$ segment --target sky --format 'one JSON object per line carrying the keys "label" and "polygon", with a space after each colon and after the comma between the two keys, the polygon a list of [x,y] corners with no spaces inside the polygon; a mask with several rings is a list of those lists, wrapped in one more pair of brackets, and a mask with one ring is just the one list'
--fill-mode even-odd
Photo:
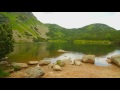
{"label": "sky", "polygon": [[116,28],[114,29],[120,30],[120,12],[32,12],[37,19],[43,23],[45,23],[58,24],[58,25],[69,29],[72,28],[80,28],[90,24],[98,23],[102,23],[110,26],[111,27]]}

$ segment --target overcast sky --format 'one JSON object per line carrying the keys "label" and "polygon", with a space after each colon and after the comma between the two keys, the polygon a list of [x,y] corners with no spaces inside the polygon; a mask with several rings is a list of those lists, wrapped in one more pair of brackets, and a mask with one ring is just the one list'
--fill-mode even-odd
{"label": "overcast sky", "polygon": [[57,24],[63,27],[68,28],[80,28],[87,25],[95,23],[101,23],[106,24],[118,30],[120,30],[120,12],[33,12],[34,16],[35,15],[37,19],[43,23],[48,23]]}

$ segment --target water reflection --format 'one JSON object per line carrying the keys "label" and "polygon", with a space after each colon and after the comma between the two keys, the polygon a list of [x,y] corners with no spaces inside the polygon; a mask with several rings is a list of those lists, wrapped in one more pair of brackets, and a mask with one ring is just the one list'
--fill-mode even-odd
{"label": "water reflection", "polygon": [[[107,60],[107,57],[110,57],[114,55],[120,54],[120,46],[106,45],[84,45],[69,43],[23,43],[21,44],[15,44],[14,51],[15,52],[13,52],[8,55],[9,59],[8,61],[11,62],[27,62],[31,60],[41,60],[45,58],[47,58],[51,59],[52,62],[56,62],[54,61],[61,59],[66,59],[71,58],[73,61],[73,59],[82,58],[83,55],[92,54],[96,56],[96,62],[97,60],[100,61],[104,59],[102,58],[106,59],[103,61]],[[61,53],[57,52],[58,49],[62,49],[70,52],[67,53]]]}

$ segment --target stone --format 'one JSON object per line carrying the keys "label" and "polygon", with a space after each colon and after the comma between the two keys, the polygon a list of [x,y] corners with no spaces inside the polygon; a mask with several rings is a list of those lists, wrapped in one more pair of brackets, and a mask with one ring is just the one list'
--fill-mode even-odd
{"label": "stone", "polygon": [[58,65],[54,65],[53,68],[53,70],[57,71],[61,71],[62,70],[60,66]]}
{"label": "stone", "polygon": [[0,61],[0,64],[5,65],[9,64],[8,63],[7,61]]}
{"label": "stone", "polygon": [[82,62],[78,60],[74,60],[74,64],[78,66],[79,66],[83,64]]}
{"label": "stone", "polygon": [[26,70],[26,76],[24,77],[29,78],[38,78],[42,77],[45,73],[45,71],[40,67],[33,67]]}
{"label": "stone", "polygon": [[15,63],[14,61],[11,65],[15,67],[16,66],[18,66],[22,68],[27,68],[29,66],[25,63]]}
{"label": "stone", "polygon": [[60,49],[56,51],[61,52],[65,53],[63,52],[69,52],[61,49]]}
{"label": "stone", "polygon": [[71,64],[72,62],[72,60],[61,60],[61,62],[64,62],[67,66],[67,64]]}
{"label": "stone", "polygon": [[105,60],[109,63],[111,63],[113,61],[110,59]]}
{"label": "stone", "polygon": [[13,73],[14,71],[14,69],[9,69],[4,72]]}
{"label": "stone", "polygon": [[95,61],[95,55],[85,55],[82,57],[82,61],[86,63],[94,63]]}
{"label": "stone", "polygon": [[62,67],[65,66],[65,62],[62,62],[62,60],[57,60],[56,64]]}
{"label": "stone", "polygon": [[48,68],[53,68],[54,65],[56,65],[52,63],[48,65]]}
{"label": "stone", "polygon": [[111,58],[112,63],[114,63],[118,66],[120,66],[120,54],[113,56]]}
{"label": "stone", "polygon": [[51,63],[51,61],[49,60],[41,60],[37,63],[39,63],[39,65],[47,65]]}
{"label": "stone", "polygon": [[34,65],[38,64],[38,61],[29,61],[29,65]]}

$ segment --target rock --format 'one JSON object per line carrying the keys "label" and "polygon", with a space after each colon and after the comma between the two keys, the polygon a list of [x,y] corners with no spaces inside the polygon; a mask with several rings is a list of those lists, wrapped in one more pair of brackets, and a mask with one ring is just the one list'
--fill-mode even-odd
{"label": "rock", "polygon": [[82,62],[78,60],[74,60],[74,64],[78,66],[79,66],[83,64]]}
{"label": "rock", "polygon": [[15,67],[16,66],[18,66],[22,68],[27,68],[29,66],[25,63],[15,63],[14,61],[11,65]]}
{"label": "rock", "polygon": [[120,54],[113,56],[111,58],[112,63],[114,63],[119,66],[120,66]]}
{"label": "rock", "polygon": [[39,65],[47,65],[51,63],[51,61],[49,60],[41,60],[37,63],[39,63]]}
{"label": "rock", "polygon": [[26,78],[38,78],[42,77],[45,73],[45,72],[42,68],[38,67],[33,67],[26,70]]}
{"label": "rock", "polygon": [[95,55],[85,55],[82,57],[82,61],[86,63],[94,63],[95,61]]}
{"label": "rock", "polygon": [[109,63],[113,62],[110,60],[112,59],[110,59],[105,60]]}
{"label": "rock", "polygon": [[9,69],[4,72],[13,73],[14,71],[14,69]]}
{"label": "rock", "polygon": [[8,63],[7,61],[1,61],[0,64],[5,65],[9,64]]}
{"label": "rock", "polygon": [[56,64],[62,67],[65,66],[65,62],[60,61],[62,60],[57,60]]}
{"label": "rock", "polygon": [[71,64],[72,62],[72,60],[61,60],[61,62],[64,62],[67,66],[67,64]]}
{"label": "rock", "polygon": [[60,66],[58,65],[54,65],[53,68],[53,70],[57,71],[61,71],[62,70]]}
{"label": "rock", "polygon": [[33,65],[38,64],[38,61],[29,61],[29,65]]}
{"label": "rock", "polygon": [[8,57],[5,57],[0,60],[3,61],[4,61],[8,59]]}
{"label": "rock", "polygon": [[69,52],[61,49],[60,49],[56,51],[61,52]]}
{"label": "rock", "polygon": [[52,67],[56,64],[52,64],[52,63],[48,65],[48,68],[54,68]]}

